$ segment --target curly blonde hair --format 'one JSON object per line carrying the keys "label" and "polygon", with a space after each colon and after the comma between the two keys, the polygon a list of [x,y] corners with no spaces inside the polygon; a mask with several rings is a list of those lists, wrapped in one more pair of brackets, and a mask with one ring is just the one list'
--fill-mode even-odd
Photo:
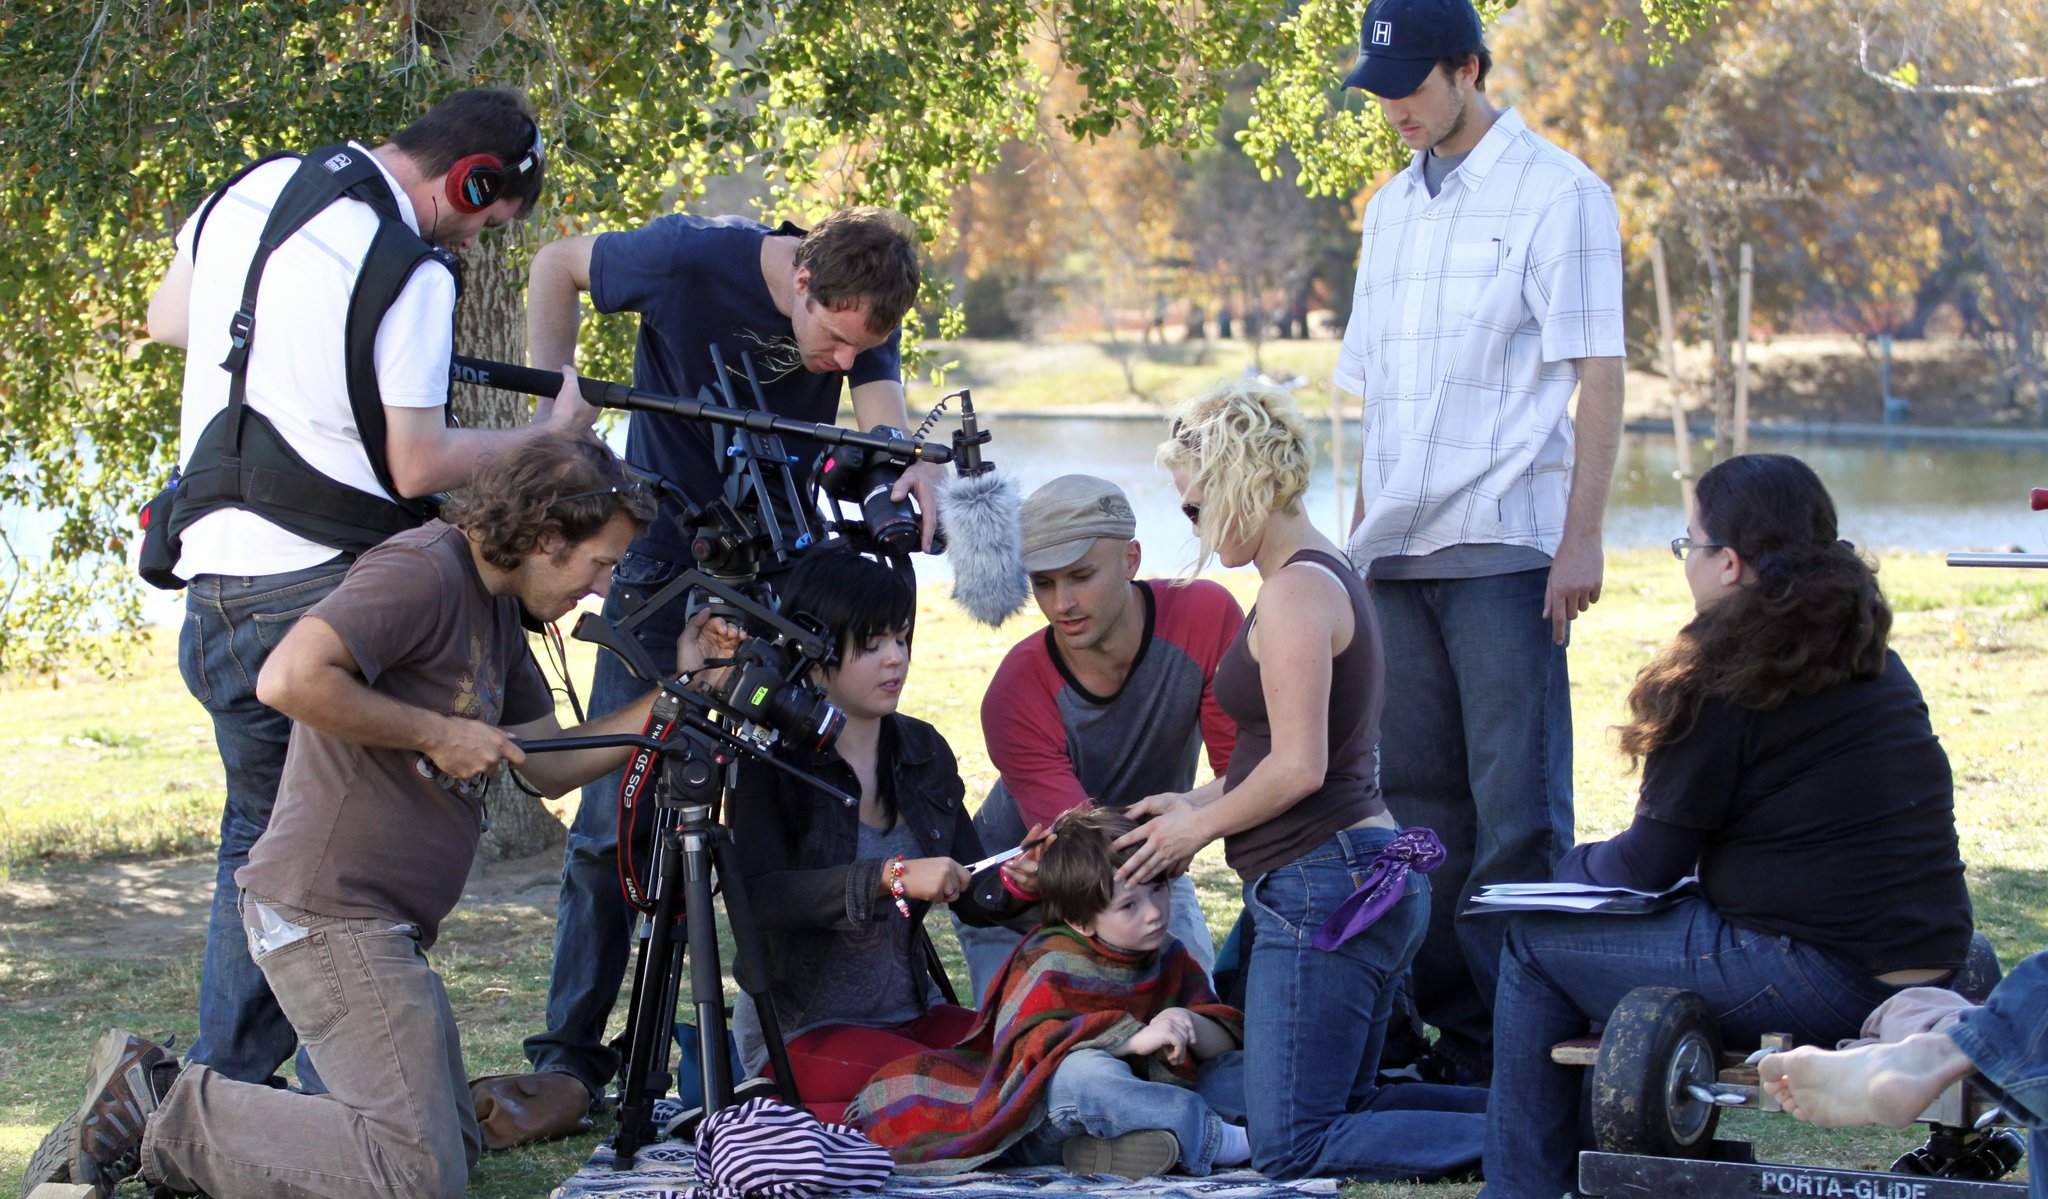
{"label": "curly blonde hair", "polygon": [[1187,469],[1203,494],[1197,529],[1200,551],[1194,570],[1206,563],[1226,540],[1249,540],[1273,514],[1297,512],[1312,473],[1317,453],[1290,394],[1278,386],[1252,378],[1230,378],[1218,382],[1176,408],[1169,438],[1160,444],[1155,461],[1169,470]]}

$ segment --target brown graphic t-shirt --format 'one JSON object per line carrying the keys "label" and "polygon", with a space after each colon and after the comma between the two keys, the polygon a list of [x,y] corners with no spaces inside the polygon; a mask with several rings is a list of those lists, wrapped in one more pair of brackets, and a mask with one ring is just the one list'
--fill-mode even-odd
{"label": "brown graphic t-shirt", "polygon": [[[419,925],[424,944],[432,945],[440,921],[459,899],[481,832],[483,782],[448,779],[416,752],[362,746],[299,724],[293,730],[273,817],[235,878],[245,890],[329,917],[385,918]],[[552,709],[551,695],[526,643],[516,598],[491,596],[476,570],[464,533],[438,521],[394,536],[362,556],[334,592],[307,612],[335,629],[371,688],[404,704],[499,725],[516,725],[541,718]]]}

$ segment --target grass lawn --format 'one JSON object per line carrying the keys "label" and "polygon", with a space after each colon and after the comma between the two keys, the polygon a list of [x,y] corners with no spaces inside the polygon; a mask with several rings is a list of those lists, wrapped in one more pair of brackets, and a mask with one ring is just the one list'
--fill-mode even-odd
{"label": "grass lawn", "polygon": [[[0,926],[0,1192],[13,1193],[25,1158],[47,1127],[72,1105],[91,1038],[106,1023],[190,1039],[198,976],[200,924],[153,921],[142,943],[120,937],[120,911],[146,915],[147,892],[132,907],[82,909],[49,898],[89,880],[113,897],[126,896],[124,871],[164,866],[167,855],[205,851],[218,815],[220,776],[207,720],[177,679],[173,638],[160,633],[131,677],[114,683],[82,675],[0,681],[0,710],[13,734],[13,766],[0,781]],[[1893,641],[1920,681],[1956,773],[1958,819],[1980,922],[2008,962],[2048,943],[2048,803],[2041,800],[2048,771],[2035,730],[2048,725],[2042,657],[2048,653],[2048,581],[2017,572],[1948,570],[1933,556],[1887,556],[1881,574],[1898,614]],[[1683,621],[1689,606],[1678,566],[1662,553],[1634,552],[1612,561],[1604,600],[1580,623],[1572,656],[1579,835],[1608,836],[1628,822],[1635,780],[1610,737],[1633,673]],[[434,953],[461,1022],[471,1075],[522,1069],[519,1040],[541,1025],[551,936],[553,887],[542,885],[455,911]],[[1035,625],[1024,616],[998,632],[971,624],[936,594],[925,604],[906,710],[936,722],[958,751],[970,795],[983,793],[993,777],[978,733],[979,698],[1004,649]],[[1910,1133],[1814,1131],[1783,1118],[1735,1117],[1727,1135],[1754,1136],[1764,1159],[1881,1167],[1919,1140]],[[595,1135],[485,1157],[470,1193],[490,1197],[543,1196],[589,1154]],[[1213,848],[1196,865],[1206,913],[1219,934],[1235,916],[1235,883]],[[1477,1185],[1347,1187],[1347,1199],[1416,1195],[1446,1199],[1473,1194]],[[202,860],[170,865],[196,889],[211,877]],[[1222,580],[1247,599],[1256,579],[1235,574]],[[965,978],[952,938],[940,933],[956,977]],[[113,930],[105,945],[88,935]]]}

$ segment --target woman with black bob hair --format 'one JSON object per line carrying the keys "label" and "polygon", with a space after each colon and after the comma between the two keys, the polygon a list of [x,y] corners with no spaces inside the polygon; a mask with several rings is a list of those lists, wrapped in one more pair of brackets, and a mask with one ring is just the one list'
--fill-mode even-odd
{"label": "woman with black bob hair", "polygon": [[[801,1096],[814,1113],[835,1121],[846,1103],[885,1062],[930,1048],[950,1048],[971,1029],[975,1014],[939,993],[924,917],[933,903],[947,903],[967,923],[986,926],[1023,909],[1001,885],[973,887],[964,865],[983,857],[953,752],[934,727],[897,711],[910,660],[916,597],[913,577],[839,546],[807,552],[779,587],[781,611],[815,618],[834,636],[836,656],[812,676],[847,719],[834,748],[816,754],[785,747],[783,760],[856,798],[850,805],[761,762],[745,761],[725,809],[765,948],[775,1009]],[[766,1062],[766,1048],[752,1003],[743,996],[734,1021],[744,1067],[757,1074]],[[1035,867],[1018,866],[1019,890],[1035,879]]]}
{"label": "woman with black bob hair", "polygon": [[1717,465],[1700,478],[1687,536],[1674,540],[1697,614],[1637,677],[1619,744],[1644,766],[1634,823],[1614,839],[1576,846],[1559,864],[1559,879],[1656,890],[1697,874],[1699,894],[1651,916],[1516,914],[1504,946],[1495,1012],[1495,1070],[1484,1157],[1485,1199],[1550,1199],[1573,1192],[1583,1071],[1551,1062],[1549,1047],[1606,1021],[1619,1001],[1636,986],[1672,986],[1702,995],[1731,1045],[1752,1044],[1767,1031],[1825,1044],[1856,1035],[1869,1011],[1904,986],[1943,982],[1965,961],[1973,925],[1954,825],[1951,774],[1916,682],[1887,642],[1892,619],[1870,564],[1838,536],[1834,504],[1809,466],[1786,455],[1741,455]]}

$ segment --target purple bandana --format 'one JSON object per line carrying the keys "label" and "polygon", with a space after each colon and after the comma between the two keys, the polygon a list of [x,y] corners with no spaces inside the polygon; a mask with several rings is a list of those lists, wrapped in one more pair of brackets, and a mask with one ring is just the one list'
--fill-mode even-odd
{"label": "purple bandana", "polygon": [[1445,859],[1445,849],[1432,829],[1417,827],[1403,832],[1386,845],[1369,867],[1363,883],[1341,903],[1311,941],[1316,950],[1332,950],[1370,927],[1405,894],[1405,880],[1411,870],[1427,874],[1438,868]]}

